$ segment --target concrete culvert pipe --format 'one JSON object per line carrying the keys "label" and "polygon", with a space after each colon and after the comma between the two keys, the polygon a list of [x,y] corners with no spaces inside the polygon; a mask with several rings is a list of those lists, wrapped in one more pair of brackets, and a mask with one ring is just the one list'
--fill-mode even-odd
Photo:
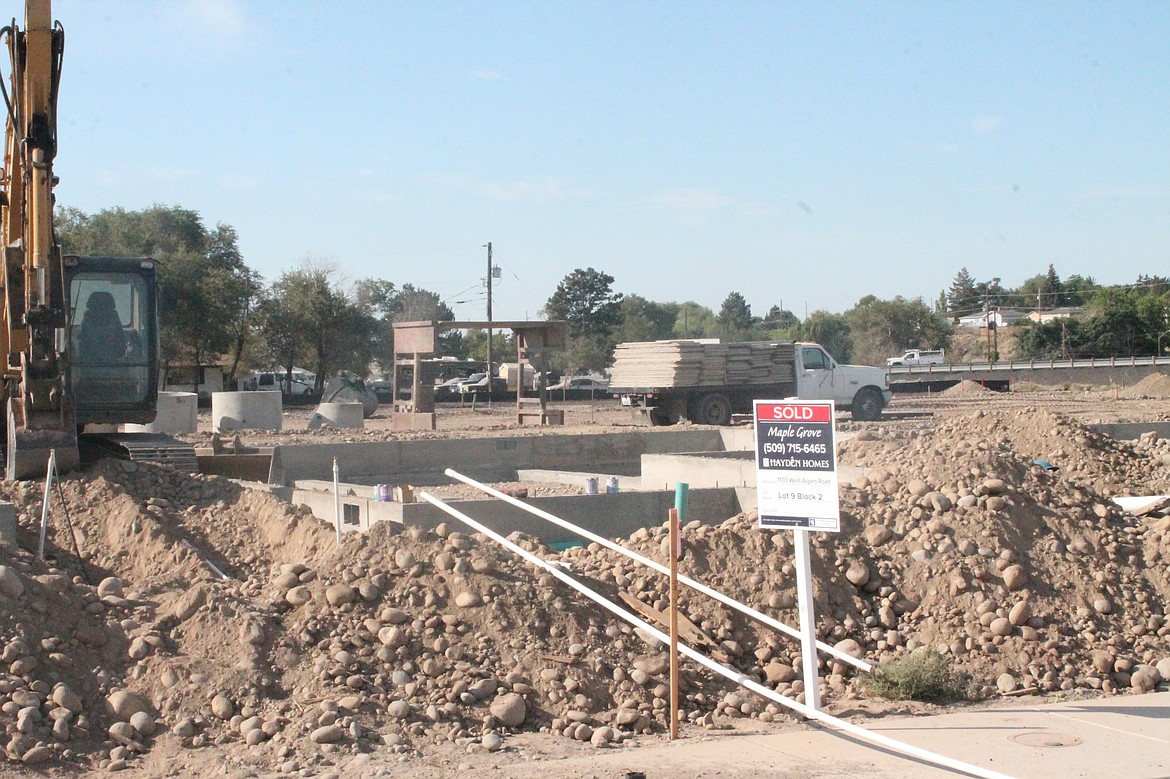
{"label": "concrete culvert pipe", "polygon": [[319,404],[315,412],[310,418],[307,424],[307,429],[314,430],[326,426],[337,428],[351,428],[362,429],[364,425],[364,411],[362,403],[354,402],[330,402]]}
{"label": "concrete culvert pipe", "polygon": [[122,432],[135,433],[197,433],[198,397],[195,392],[158,392],[157,415],[154,421],[148,424],[122,424]]}
{"label": "concrete culvert pipe", "polygon": [[282,397],[279,392],[263,391],[253,392],[217,392],[212,394],[212,414],[213,426],[216,432],[225,433],[245,429],[252,429],[280,431],[282,427]]}
{"label": "concrete culvert pipe", "polygon": [[339,403],[354,402],[362,404],[364,417],[369,418],[376,412],[379,404],[376,395],[368,389],[362,380],[352,376],[343,374],[331,378],[326,382],[322,399],[323,403]]}

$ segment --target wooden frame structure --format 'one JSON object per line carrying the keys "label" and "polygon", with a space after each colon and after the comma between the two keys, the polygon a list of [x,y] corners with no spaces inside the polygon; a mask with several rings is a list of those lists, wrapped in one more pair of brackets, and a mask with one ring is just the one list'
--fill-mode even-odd
{"label": "wooden frame structure", "polygon": [[[564,425],[564,411],[547,409],[545,393],[545,368],[543,354],[546,349],[562,349],[565,345],[566,328],[564,321],[469,321],[465,322],[426,320],[394,323],[393,424],[395,430],[432,430],[436,428],[434,386],[422,381],[422,360],[438,352],[438,334],[452,330],[512,329],[515,338],[518,369],[516,412],[518,425]],[[525,367],[531,365],[537,377],[537,397],[524,397],[523,390]],[[407,366],[412,367],[411,398],[399,398],[399,372]],[[490,395],[493,377],[489,376],[488,389]]]}

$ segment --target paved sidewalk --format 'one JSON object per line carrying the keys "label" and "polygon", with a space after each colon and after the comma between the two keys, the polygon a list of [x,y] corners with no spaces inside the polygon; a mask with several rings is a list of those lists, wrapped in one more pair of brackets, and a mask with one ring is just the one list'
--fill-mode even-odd
{"label": "paved sidewalk", "polygon": [[[864,727],[891,738],[1018,779],[1058,779],[1120,777],[1127,779],[1167,779],[1170,775],[1170,692],[1038,705],[1017,704],[943,714],[870,720]],[[901,756],[854,739],[813,727],[770,735],[725,733],[683,738],[679,743],[609,752],[509,766],[507,774],[519,777],[621,777],[628,771],[644,772],[646,779],[673,777],[782,777],[786,779],[836,779],[842,777],[874,779],[928,779],[965,775]]]}

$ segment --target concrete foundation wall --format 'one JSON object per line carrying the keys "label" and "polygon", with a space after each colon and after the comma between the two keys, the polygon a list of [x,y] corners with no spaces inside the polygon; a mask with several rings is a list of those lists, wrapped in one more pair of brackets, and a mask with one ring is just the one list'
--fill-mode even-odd
{"label": "concrete foundation wall", "polygon": [[[672,492],[642,492],[537,498],[525,502],[605,537],[625,537],[639,529],[662,524],[675,503]],[[387,521],[432,528],[443,522],[460,525],[458,520],[432,504],[421,502],[412,503],[380,502],[358,494],[360,486],[342,485],[343,518],[349,505],[352,523],[343,522],[342,532],[365,532],[376,522]],[[450,501],[451,506],[505,535],[518,531],[540,538],[547,543],[580,541],[573,533],[536,517],[503,501],[487,498],[483,500]],[[690,490],[687,521],[697,520],[705,524],[717,524],[741,511],[735,489]],[[274,493],[284,496],[294,504],[308,506],[316,517],[332,524],[336,513],[333,493],[311,490],[275,488]]]}
{"label": "concrete foundation wall", "polygon": [[[639,492],[527,499],[527,503],[608,538],[626,537],[641,528],[659,525],[666,521],[669,509],[674,506],[674,496],[672,492]],[[580,541],[579,536],[502,501],[490,499],[482,501],[451,501],[451,506],[504,535],[519,531],[541,538],[546,543]],[[718,524],[741,511],[734,489],[692,490],[689,494],[687,522],[697,520],[705,524]],[[401,506],[403,520],[406,524],[433,527],[442,522],[459,524],[458,520],[429,503],[389,504]]]}
{"label": "concrete foundation wall", "polygon": [[[347,490],[348,485],[343,485],[341,498],[342,512],[342,532],[367,532],[372,525],[382,521],[401,522],[401,508],[403,504],[377,501],[370,497],[355,494],[356,490]],[[315,516],[331,524],[335,522],[336,508],[334,496],[331,492],[295,489],[287,491],[287,499],[295,505],[307,505]]]}
{"label": "concrete foundation wall", "polygon": [[750,452],[754,451],[755,432],[753,427],[749,425],[740,427],[728,427],[720,428],[719,432],[723,443],[722,449],[728,452],[745,451]]}
{"label": "concrete foundation wall", "polygon": [[[1098,360],[1099,364],[1095,367],[1057,368],[1036,367],[1032,369],[968,370],[950,370],[945,366],[925,372],[891,374],[891,383],[937,380],[967,380],[975,382],[982,380],[1009,381],[1013,384],[1021,382],[1052,386],[1079,384],[1099,386],[1127,386],[1135,384],[1151,374],[1168,372],[1165,366],[1133,366],[1117,364],[1109,365],[1108,358]],[[1118,358],[1116,363],[1122,363],[1130,358]]]}
{"label": "concrete foundation wall", "polygon": [[477,479],[487,481],[512,480],[518,469],[576,470],[587,462],[590,467],[605,473],[636,475],[641,455],[651,453],[722,450],[723,443],[718,429],[677,431],[647,431],[613,434],[579,435],[554,435],[484,438],[318,444],[274,447],[269,482],[276,484],[287,484],[304,479],[332,479],[332,458],[337,457],[342,480],[354,483],[407,483],[422,485],[448,482],[441,472],[449,467]]}
{"label": "concrete foundation wall", "polygon": [[1137,440],[1142,434],[1149,432],[1156,432],[1159,438],[1170,437],[1170,422],[1135,422],[1131,423],[1104,423],[1085,425],[1090,429],[1123,441]]}
{"label": "concrete foundation wall", "polygon": [[664,454],[644,455],[641,460],[642,476],[641,483],[648,489],[672,489],[677,482],[687,483],[691,488],[740,487],[755,485],[755,462],[751,452],[737,453],[720,456],[706,456],[702,454]]}

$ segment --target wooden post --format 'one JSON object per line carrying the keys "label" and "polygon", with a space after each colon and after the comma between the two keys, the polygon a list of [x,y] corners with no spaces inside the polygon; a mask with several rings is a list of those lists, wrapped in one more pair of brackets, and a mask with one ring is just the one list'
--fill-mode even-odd
{"label": "wooden post", "polygon": [[670,509],[669,514],[669,561],[670,579],[669,586],[670,616],[669,620],[670,636],[670,736],[672,740],[679,738],[679,724],[678,720],[679,704],[679,666],[678,643],[678,565],[680,538],[678,509]]}

